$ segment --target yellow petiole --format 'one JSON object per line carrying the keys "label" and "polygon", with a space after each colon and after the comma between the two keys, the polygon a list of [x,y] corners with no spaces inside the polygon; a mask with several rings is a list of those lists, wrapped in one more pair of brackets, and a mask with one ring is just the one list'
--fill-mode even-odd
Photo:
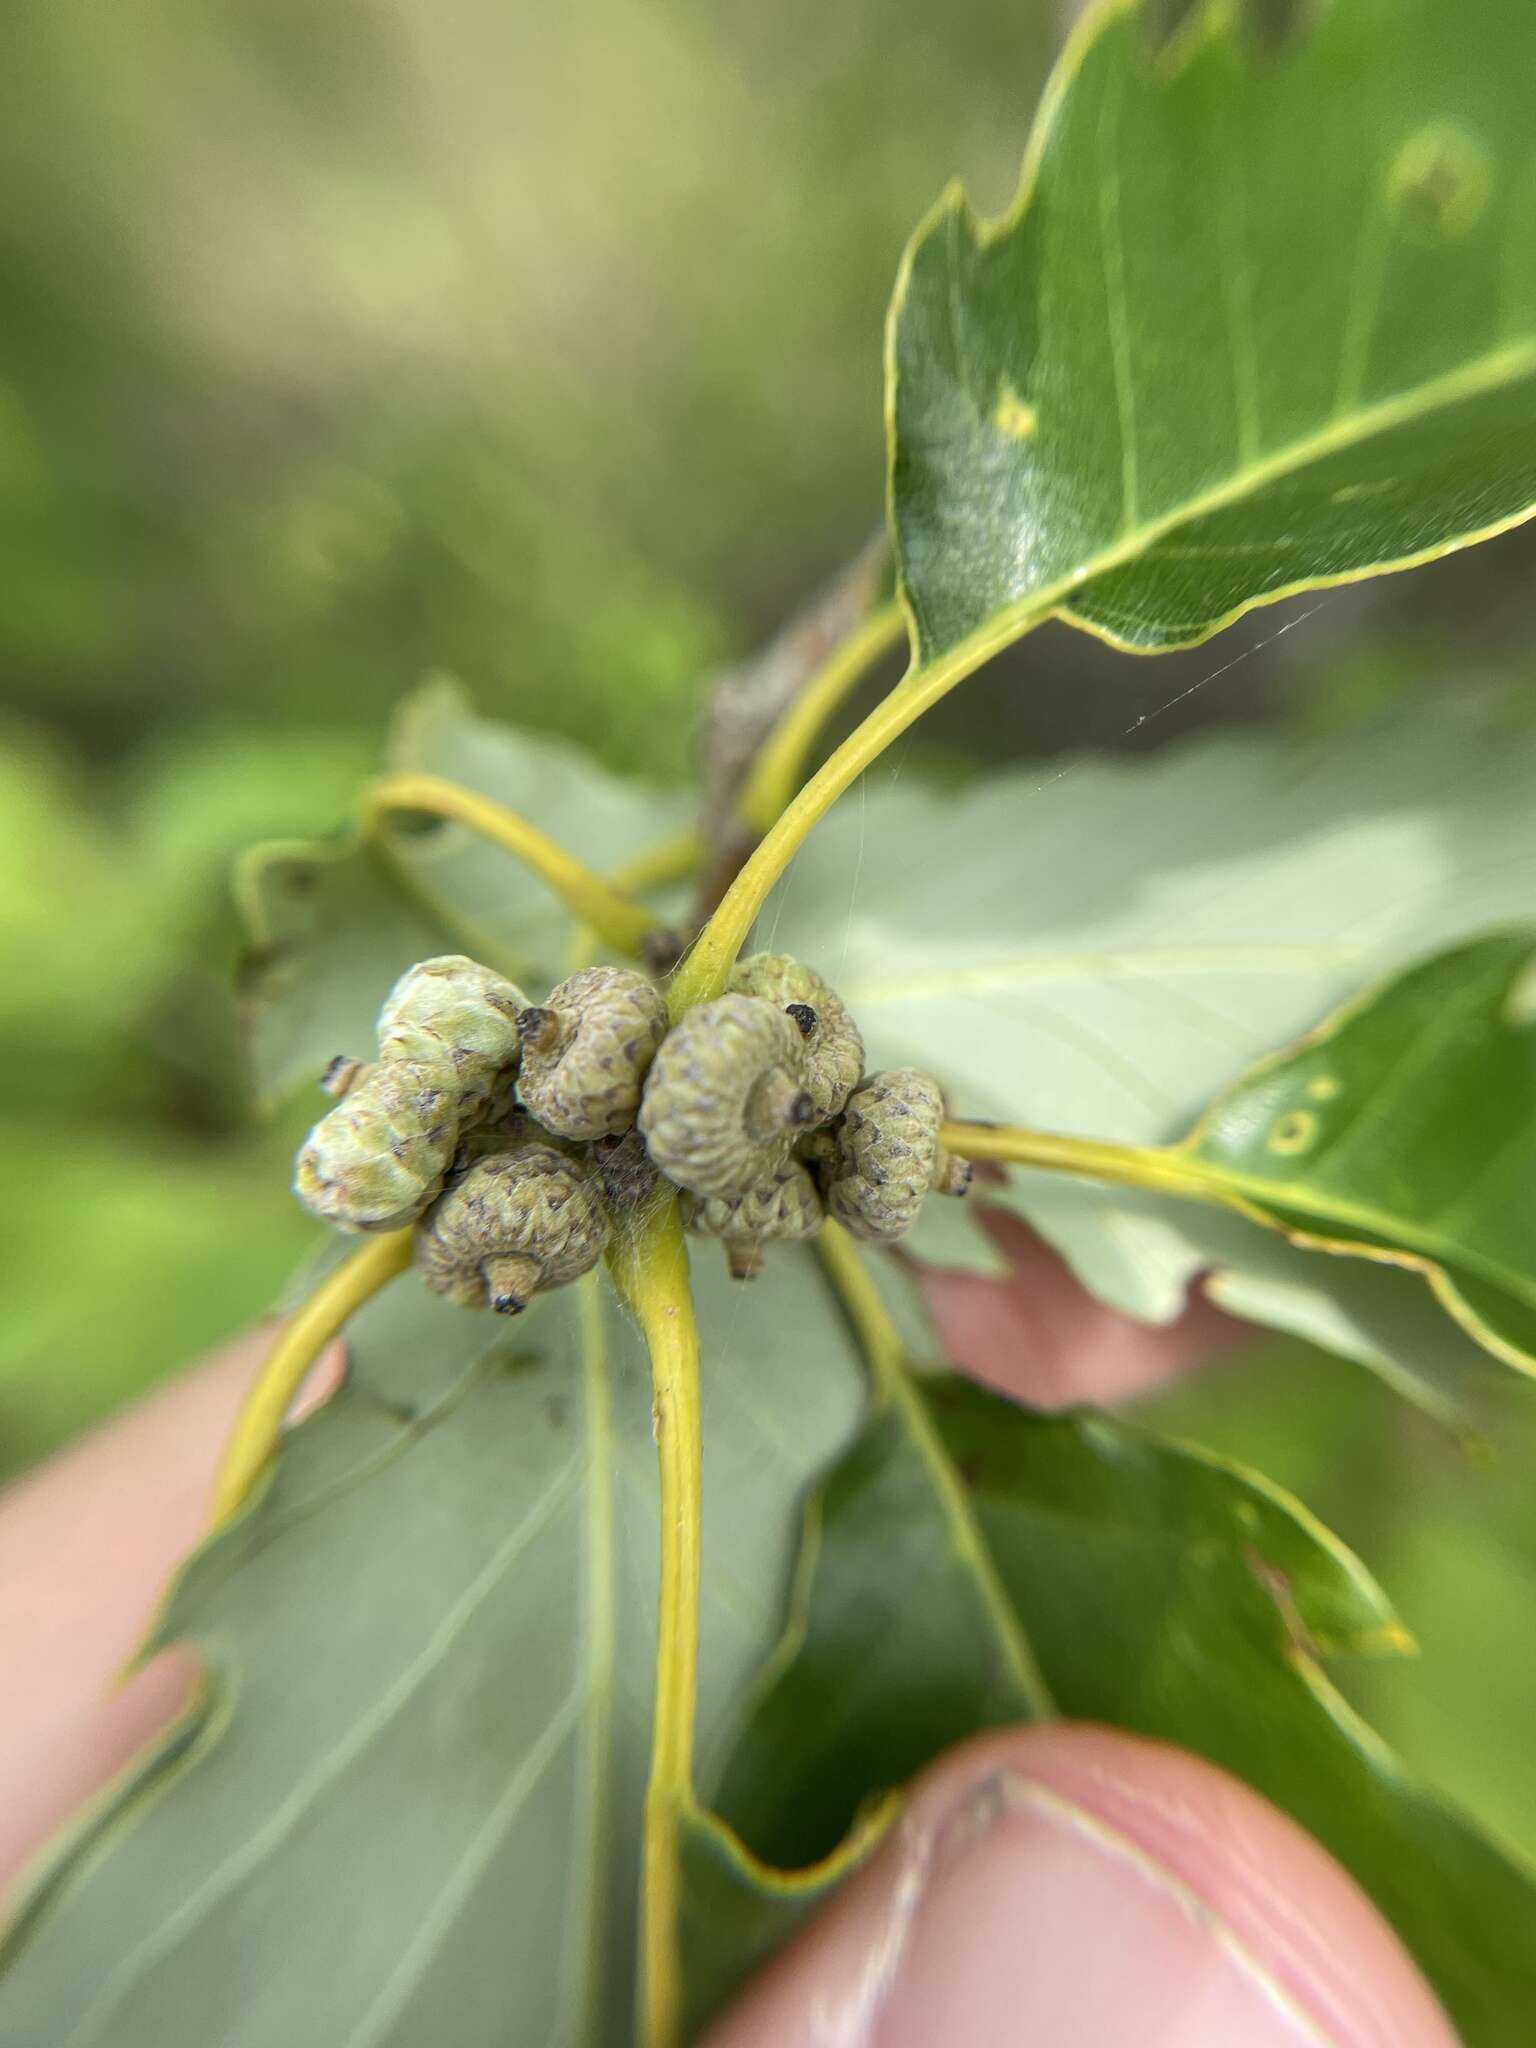
{"label": "yellow petiole", "polygon": [[237,1512],[272,1457],[281,1435],[284,1417],[318,1356],[358,1309],[410,1263],[412,1231],[405,1228],[367,1240],[324,1279],[283,1330],[267,1362],[251,1390],[226,1445],[215,1484],[210,1524],[217,1529]]}
{"label": "yellow petiole", "polygon": [[1250,1213],[1238,1190],[1171,1147],[1133,1147],[1034,1131],[1022,1127],[949,1121],[940,1128],[940,1145],[963,1159],[1020,1165],[1236,1207]]}
{"label": "yellow petiole", "polygon": [[[911,669],[791,799],[749,857],[672,980],[669,1002],[674,1021],[696,1004],[718,997],[766,899],[813,827],[839,797],[912,724],[995,653],[1027,630],[1027,622],[1005,614],[923,667]],[[1038,617],[1047,615],[1051,605],[1043,601]]]}
{"label": "yellow petiole", "polygon": [[609,1256],[616,1288],[641,1325],[651,1360],[654,1429],[660,1476],[660,1567],[656,1681],[651,1758],[644,1813],[641,2036],[650,2048],[670,2048],[679,2038],[683,1999],[679,1942],[681,1834],[694,1810],[692,1763],[697,1694],[702,1488],[699,1345],[685,1244],[676,1200],[664,1202],[622,1236]]}
{"label": "yellow petiole", "polygon": [[757,754],[736,804],[741,821],[756,833],[766,833],[792,799],[803,778],[805,764],[816,739],[833,713],[882,656],[898,643],[905,624],[900,602],[892,600],[868,616],[833,652],[786,709]]}
{"label": "yellow petiole", "polygon": [[461,822],[524,862],[603,943],[630,957],[643,957],[657,929],[652,912],[625,889],[602,876],[521,815],[472,790],[445,779],[426,774],[406,773],[382,777],[364,794],[363,828],[378,830],[389,817],[417,812]]}
{"label": "yellow petiole", "polygon": [[[683,880],[695,872],[702,856],[702,844],[697,830],[686,827],[657,842],[611,871],[610,886],[625,893],[660,887]],[[581,920],[573,929],[568,955],[568,969],[572,972],[590,964],[603,939],[590,923]]]}

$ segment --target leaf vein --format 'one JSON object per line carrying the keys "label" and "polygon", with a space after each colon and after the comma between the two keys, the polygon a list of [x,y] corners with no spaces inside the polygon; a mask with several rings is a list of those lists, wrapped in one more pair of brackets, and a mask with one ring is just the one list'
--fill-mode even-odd
{"label": "leaf vein", "polygon": [[845,990],[845,1000],[868,1007],[1078,979],[1095,981],[1156,979],[1161,976],[1248,973],[1290,976],[1302,971],[1329,971],[1357,963],[1371,950],[1361,942],[1322,942],[1304,945],[1156,948],[1034,954],[856,983]]}
{"label": "leaf vein", "polygon": [[233,1888],[270,1856],[340,1771],[350,1764],[404,1707],[516,1561],[543,1530],[571,1492],[582,1460],[573,1457],[446,1613],[432,1635],[376,1704],[294,1789],[244,1845],[212,1872],[205,1886],[137,1945],[113,1971],[68,2037],[67,2048],[77,2048],[97,2034],[138,1972],[177,1945]]}
{"label": "leaf vein", "polygon": [[1254,462],[1262,443],[1259,404],[1258,359],[1252,309],[1252,271],[1248,259],[1244,226],[1246,210],[1242,181],[1242,159],[1227,139],[1226,100],[1220,99],[1224,148],[1212,182],[1216,195],[1215,215],[1221,255],[1219,266],[1231,359],[1239,464]]}
{"label": "leaf vein", "polygon": [[381,2039],[386,2028],[398,2017],[407,1998],[451,1930],[453,1915],[472,1885],[482,1873],[580,1720],[586,1694],[582,1684],[575,1684],[490,1811],[445,1882],[437,1898],[375,1998],[346,2039],[345,2048],[364,2048],[365,2043]]}
{"label": "leaf vein", "polygon": [[1108,325],[1113,364],[1121,454],[1121,532],[1133,531],[1139,518],[1139,489],[1136,411],[1131,361],[1122,223],[1120,170],[1113,133],[1120,107],[1120,88],[1105,98],[1096,137],[1099,166],[1099,245],[1106,293]]}

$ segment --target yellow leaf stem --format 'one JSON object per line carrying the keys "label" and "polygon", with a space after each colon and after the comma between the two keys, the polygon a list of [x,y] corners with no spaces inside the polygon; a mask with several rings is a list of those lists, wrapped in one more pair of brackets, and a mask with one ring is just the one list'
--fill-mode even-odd
{"label": "yellow leaf stem", "polygon": [[238,1511],[276,1450],[285,1414],[319,1355],[357,1310],[409,1264],[412,1232],[405,1228],[368,1239],[340,1265],[330,1272],[287,1325],[248,1396],[227,1443],[216,1480],[211,1513],[211,1525],[218,1528]]}
{"label": "yellow leaf stem", "polygon": [[660,1566],[656,1681],[651,1759],[644,1814],[639,2038],[650,2048],[674,2048],[681,2028],[683,1985],[679,1940],[682,1836],[693,1810],[692,1767],[697,1694],[702,1492],[699,1343],[684,1240],[676,1200],[666,1200],[625,1234],[609,1257],[616,1286],[642,1327],[651,1360],[654,1426],[660,1478]]}
{"label": "yellow leaf stem", "polygon": [[894,599],[872,612],[839,644],[785,710],[758,752],[736,806],[743,823],[758,834],[767,832],[795,794],[803,778],[806,759],[830,717],[875,665],[899,640],[906,620],[900,603]]}
{"label": "yellow leaf stem", "polygon": [[364,795],[363,828],[378,830],[390,816],[422,813],[461,822],[518,858],[546,883],[553,893],[608,946],[630,957],[645,957],[656,937],[656,921],[650,910],[618,884],[603,877],[521,815],[462,785],[428,774],[405,773],[381,777]]}

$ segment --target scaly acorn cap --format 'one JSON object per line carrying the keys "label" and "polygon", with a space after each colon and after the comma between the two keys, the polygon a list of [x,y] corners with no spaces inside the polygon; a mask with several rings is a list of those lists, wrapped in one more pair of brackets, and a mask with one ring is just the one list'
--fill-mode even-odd
{"label": "scaly acorn cap", "polygon": [[930,1190],[963,1195],[971,1180],[970,1163],[953,1158],[939,1143],[938,1132],[944,1118],[943,1096],[937,1081],[915,1069],[903,1068],[871,1074],[853,1094],[830,1136],[835,1148],[821,1171],[827,1211],[856,1236],[868,1242],[887,1244],[897,1241],[912,1227]]}
{"label": "scaly acorn cap", "polygon": [[818,1121],[827,1122],[839,1113],[863,1074],[865,1050],[861,1034],[843,1002],[816,971],[784,955],[758,953],[738,961],[731,978],[730,989],[766,1000],[790,1014],[805,1039],[807,1086],[816,1106]]}
{"label": "scaly acorn cap", "polygon": [[743,1193],[733,1197],[699,1197],[685,1192],[680,1201],[684,1226],[694,1235],[722,1239],[727,1250],[732,1278],[755,1278],[763,1263],[762,1247],[766,1242],[802,1240],[814,1234],[824,1220],[823,1204],[808,1170],[792,1158],[779,1165]]}
{"label": "scaly acorn cap", "polygon": [[647,1078],[637,1121],[654,1164],[677,1185],[703,1197],[743,1195],[789,1157],[795,1140],[816,1122],[817,1111],[806,1080],[805,1042],[798,1027],[779,1007],[756,997],[730,993],[690,1009],[661,1043]]}
{"label": "scaly acorn cap", "polygon": [[667,1029],[666,1001],[654,984],[630,968],[598,967],[580,971],[555,988],[546,1005],[523,1009],[517,1021],[522,1044],[521,1089],[525,1105],[547,1129],[573,1140],[588,1141],[621,1133],[633,1123],[647,1071]]}
{"label": "scaly acorn cap", "polygon": [[466,1110],[487,1096],[494,1076],[517,1062],[519,1047],[517,1017],[527,1006],[527,997],[503,976],[463,955],[448,955],[418,963],[400,977],[385,1000],[378,1019],[380,1061],[409,1060],[439,1063],[453,1073]]}
{"label": "scaly acorn cap", "polygon": [[428,1287],[467,1307],[489,1306],[502,1315],[519,1313],[533,1295],[578,1278],[594,1266],[608,1239],[609,1221],[595,1177],[582,1163],[543,1144],[534,1143],[475,1161],[453,1181],[416,1226],[414,1259]]}
{"label": "scaly acorn cap", "polygon": [[400,1060],[358,1069],[341,1100],[310,1132],[297,1156],[293,1188],[301,1203],[315,1215],[352,1232],[398,1228],[416,1218],[437,1195],[457,1143],[459,1104],[451,1075],[439,1064]]}

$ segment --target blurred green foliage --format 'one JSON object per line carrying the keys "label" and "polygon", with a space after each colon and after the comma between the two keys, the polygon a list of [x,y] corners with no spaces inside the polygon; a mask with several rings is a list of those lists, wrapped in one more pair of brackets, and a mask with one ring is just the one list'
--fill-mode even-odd
{"label": "blurred green foliage", "polygon": [[0,275],[8,315],[0,345],[0,655],[19,701],[106,747],[155,718],[259,704],[264,716],[379,713],[429,665],[461,672],[494,707],[603,744],[613,759],[677,772],[685,762],[686,712],[704,665],[752,639],[861,538],[881,500],[880,350],[884,307],[904,237],[947,175],[963,169],[991,196],[1006,190],[1052,36],[1049,7],[978,0],[942,25],[916,0],[758,8],[588,0],[546,14],[484,0],[305,6],[275,0],[81,0],[19,15],[7,37]]}
{"label": "blurred green foliage", "polygon": [[19,1166],[0,1187],[0,1242],[7,1311],[0,1329],[0,1477],[29,1461],[162,1372],[260,1312],[312,1234],[284,1195],[294,1130],[257,1127],[247,1113],[230,988],[237,943],[224,879],[235,850],[262,829],[296,830],[342,811],[372,752],[365,734],[209,725],[184,738],[156,738],[114,774],[72,761],[46,733],[15,724],[0,736],[0,1060],[11,1081],[0,1116],[0,1145]]}

